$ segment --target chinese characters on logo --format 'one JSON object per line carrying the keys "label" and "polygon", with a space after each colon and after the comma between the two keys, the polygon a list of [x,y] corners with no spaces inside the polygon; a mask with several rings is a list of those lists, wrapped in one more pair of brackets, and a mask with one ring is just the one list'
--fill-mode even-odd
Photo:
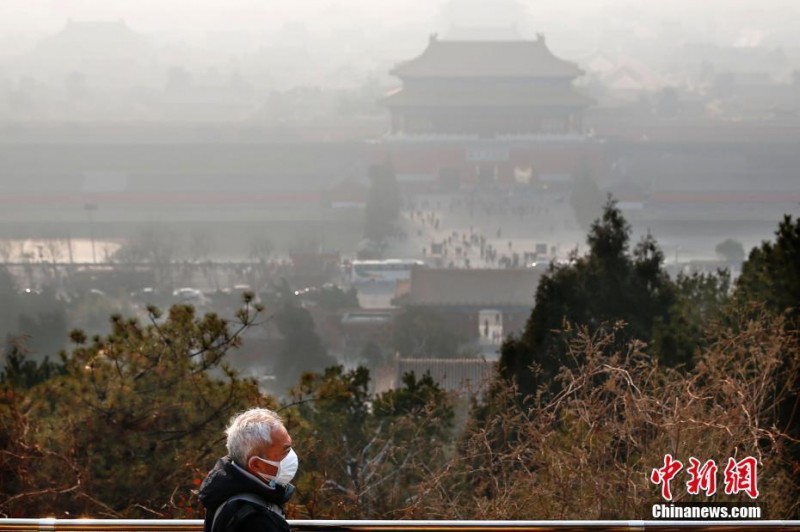
{"label": "chinese characters on logo", "polygon": [[[757,460],[752,457],[747,457],[739,461],[729,458],[723,473],[724,493],[730,495],[744,492],[752,499],[756,499],[759,494],[757,484]],[[704,492],[706,496],[713,496],[717,491],[717,474],[718,468],[714,460],[701,461],[694,457],[689,457],[689,466],[685,469],[690,478],[686,483],[688,494],[697,495]],[[650,476],[650,480],[653,484],[661,486],[661,496],[668,501],[672,500],[671,482],[684,467],[680,461],[673,458],[671,454],[665,454],[664,459],[664,465],[660,468],[653,469]]]}
{"label": "chinese characters on logo", "polygon": [[659,469],[653,469],[650,478],[651,482],[657,485],[661,484],[662,497],[666,500],[672,500],[672,496],[670,484],[671,481],[683,467],[682,462],[673,459],[671,453],[664,456],[664,466]]}
{"label": "chinese characters on logo", "polygon": [[744,491],[750,498],[755,499],[759,494],[757,486],[757,462],[755,458],[748,457],[738,462],[731,458],[728,459],[728,463],[724,471],[725,491],[726,494],[735,494]]}

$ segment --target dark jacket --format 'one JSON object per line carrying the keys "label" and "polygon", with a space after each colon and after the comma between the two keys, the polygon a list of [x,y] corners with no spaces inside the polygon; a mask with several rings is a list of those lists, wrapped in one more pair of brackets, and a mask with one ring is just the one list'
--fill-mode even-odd
{"label": "dark jacket", "polygon": [[290,530],[283,516],[283,504],[290,498],[295,489],[291,484],[285,487],[273,483],[269,484],[234,463],[229,456],[219,459],[203,481],[199,491],[199,498],[206,509],[204,532],[210,532],[215,513],[219,506],[232,496],[244,493],[253,494],[274,505],[280,513],[249,502],[240,500],[232,501],[224,507],[217,518],[216,532],[286,532]]}

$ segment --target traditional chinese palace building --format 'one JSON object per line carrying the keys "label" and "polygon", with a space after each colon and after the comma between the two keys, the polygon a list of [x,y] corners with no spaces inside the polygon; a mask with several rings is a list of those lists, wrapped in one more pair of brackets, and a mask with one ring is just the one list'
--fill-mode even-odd
{"label": "traditional chinese palace building", "polygon": [[554,56],[541,35],[535,40],[495,41],[458,41],[442,40],[433,35],[422,55],[396,66],[391,73],[402,80],[402,87],[391,93],[384,100],[391,113],[391,126],[386,145],[400,177],[440,179],[453,182],[508,182],[574,174],[578,164],[592,165],[596,156],[583,132],[583,110],[593,102],[573,87],[573,81],[584,73],[577,65]]}
{"label": "traditional chinese palace building", "polygon": [[477,135],[578,134],[582,132],[582,111],[592,101],[577,92],[572,85],[573,80],[583,73],[575,64],[557,58],[548,50],[543,35],[534,41],[448,41],[432,36],[426,49],[420,56],[395,67],[391,73],[402,80],[403,86],[385,99],[392,116],[392,133]]}

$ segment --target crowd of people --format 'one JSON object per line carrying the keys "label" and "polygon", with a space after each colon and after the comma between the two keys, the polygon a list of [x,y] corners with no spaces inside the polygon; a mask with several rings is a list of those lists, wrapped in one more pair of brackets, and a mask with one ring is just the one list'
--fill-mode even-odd
{"label": "crowd of people", "polygon": [[474,192],[438,197],[421,197],[409,202],[403,212],[403,223],[411,226],[406,233],[417,237],[403,239],[404,255],[418,256],[433,266],[461,268],[512,268],[529,267],[535,263],[557,259],[560,253],[573,248],[574,244],[562,245],[563,232],[574,229],[574,217],[562,196],[551,194],[537,196],[529,192],[516,195],[511,191],[490,190],[478,194]]}

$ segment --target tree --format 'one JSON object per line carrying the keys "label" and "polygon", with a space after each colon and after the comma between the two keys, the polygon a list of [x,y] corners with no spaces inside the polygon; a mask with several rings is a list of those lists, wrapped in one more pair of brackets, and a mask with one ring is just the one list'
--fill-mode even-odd
{"label": "tree", "polygon": [[[795,335],[800,328],[800,218],[794,220],[787,214],[780,223],[775,233],[775,241],[765,241],[758,247],[752,249],[747,259],[742,266],[742,272],[736,282],[734,301],[739,306],[763,305],[773,313],[784,316],[786,320],[785,329]],[[778,403],[778,425],[794,438],[794,442],[791,446],[791,455],[795,469],[800,469],[800,408],[800,372],[791,372],[785,371],[779,385],[789,393]],[[782,361],[784,368],[797,368],[797,353],[787,350],[782,353]],[[794,495],[800,495],[800,487],[795,487]]]}
{"label": "tree", "polygon": [[592,222],[601,215],[604,203],[604,197],[602,192],[592,177],[589,165],[586,161],[582,161],[581,166],[577,174],[574,186],[570,196],[570,203],[572,207],[577,221],[580,227],[586,230],[590,229]]}
{"label": "tree", "polygon": [[55,358],[59,351],[65,347],[67,339],[67,310],[64,303],[57,298],[53,289],[46,287],[41,292],[19,293],[15,280],[4,266],[0,266],[0,339],[0,352],[14,349],[18,342],[22,342],[27,357],[41,360],[47,356]]}
{"label": "tree", "polygon": [[12,389],[29,389],[63,372],[64,365],[51,361],[47,355],[41,363],[29,359],[27,349],[24,338],[16,338],[8,343],[4,354],[5,364],[0,373],[0,390],[4,387]]}
{"label": "tree", "polygon": [[252,262],[266,262],[274,250],[274,246],[271,240],[266,236],[262,234],[257,234],[252,236],[249,242],[247,251],[248,255],[248,259]]}
{"label": "tree", "polygon": [[[774,424],[774,403],[784,398],[789,390],[781,385],[789,374],[800,372],[800,344],[796,333],[786,331],[779,317],[762,312],[733,313],[726,324],[709,331],[696,365],[685,373],[653,364],[645,344],[637,340],[621,344],[616,335],[625,333],[622,327],[598,332],[584,326],[573,330],[567,349],[575,362],[555,376],[561,384],[558,395],[521,396],[515,384],[500,380],[493,395],[504,407],[481,419],[473,418],[459,445],[459,452],[417,483],[406,517],[414,519],[604,519],[636,516],[642,509],[663,501],[657,488],[646,480],[653,469],[663,463],[665,452],[685,462],[691,456],[714,459],[722,470],[728,457],[758,456],[759,500],[770,500],[770,511],[784,519],[798,516],[797,469],[786,461],[786,448],[792,439]],[[677,500],[685,502],[741,502],[742,495],[726,495],[721,488],[711,499],[702,492],[692,497],[683,481],[671,483]],[[793,363],[786,367],[780,361],[788,352]]]}
{"label": "tree", "polygon": [[732,263],[734,262],[738,263],[743,261],[745,257],[745,252],[743,246],[739,241],[732,239],[726,239],[715,246],[715,252],[727,261]]}
{"label": "tree", "polygon": [[334,358],[329,355],[320,337],[316,332],[313,318],[308,311],[290,300],[285,300],[273,318],[282,338],[277,354],[275,366],[277,380],[281,385],[283,391],[288,390],[301,376],[305,372],[321,372],[327,367],[333,366],[336,362]]}
{"label": "tree", "polygon": [[331,284],[326,284],[319,288],[310,290],[308,293],[302,295],[303,298],[313,302],[321,308],[330,311],[336,311],[346,309],[356,309],[360,307],[357,295],[359,294],[354,286],[346,291],[338,286]]}
{"label": "tree", "polygon": [[363,347],[360,354],[360,359],[366,367],[372,371],[382,366],[386,361],[386,355],[380,345],[373,341],[368,341]]}
{"label": "tree", "polygon": [[287,426],[295,439],[308,443],[304,456],[305,472],[299,480],[298,490],[303,514],[309,517],[386,518],[403,508],[413,496],[420,480],[444,461],[443,450],[449,441],[453,410],[451,398],[428,376],[417,380],[412,373],[404,376],[404,387],[375,397],[368,394],[369,373],[363,366],[349,371],[338,366],[327,368],[322,374],[306,373],[301,380],[301,384],[292,391],[293,403],[287,407]]}
{"label": "tree", "polygon": [[657,319],[654,324],[653,339],[653,351],[660,354],[662,359],[669,361],[673,365],[693,366],[695,359],[695,353],[706,345],[706,329],[711,324],[718,324],[723,318],[730,298],[731,280],[728,270],[718,270],[715,274],[694,273],[689,275],[680,274],[675,281],[675,299],[670,308],[668,321]]}
{"label": "tree", "polygon": [[49,298],[41,294],[40,297],[50,304],[50,308],[43,308],[39,310],[20,314],[18,324],[19,333],[27,339],[27,348],[39,359],[46,357],[56,357],[60,351],[66,347],[68,327],[67,322],[67,313],[63,304],[54,298]]}
{"label": "tree", "polygon": [[392,346],[394,351],[405,357],[412,358],[453,358],[460,355],[460,341],[458,337],[451,329],[441,314],[434,310],[423,307],[411,306],[404,309],[394,320],[392,338]]}
{"label": "tree", "polygon": [[272,242],[266,235],[260,234],[254,234],[251,238],[248,244],[248,259],[252,264],[247,268],[248,276],[248,281],[255,290],[260,290],[268,281],[270,276],[269,259],[274,250],[274,246]]}
{"label": "tree", "polygon": [[0,512],[7,515],[94,515],[100,517],[173,517],[193,515],[190,490],[217,456],[219,440],[231,412],[265,402],[253,381],[240,379],[223,361],[228,350],[238,347],[242,330],[249,326],[256,313],[249,306],[242,310],[236,323],[226,321],[211,313],[197,318],[191,306],[174,306],[163,321],[157,308],[150,308],[150,325],[142,325],[138,320],[112,316],[110,334],[89,339],[81,330],[71,334],[75,347],[62,357],[63,370],[31,388],[24,396],[18,390],[1,395],[10,403],[0,402],[0,409],[11,408],[16,414],[3,418],[10,440],[0,453]]}
{"label": "tree", "polygon": [[649,341],[653,333],[653,327],[657,320],[668,321],[670,308],[675,298],[673,285],[662,267],[663,255],[655,240],[648,235],[629,253],[630,228],[613,199],[609,198],[601,218],[595,221],[588,235],[589,252],[581,257],[573,254],[569,264],[555,265],[543,276],[537,288],[534,307],[522,335],[508,340],[501,346],[500,372],[503,377],[518,382],[522,396],[535,393],[539,385],[556,386],[554,379],[560,367],[571,363],[566,351],[563,335],[552,331],[562,330],[564,322],[587,325],[595,329],[609,326],[622,319],[626,324],[627,339],[634,338]]}
{"label": "tree", "polygon": [[139,230],[135,237],[128,241],[116,251],[112,257],[114,261],[128,265],[140,263],[147,263],[151,264],[155,272],[158,285],[163,288],[171,288],[173,283],[172,273],[173,275],[172,263],[176,255],[177,245],[175,235],[168,230],[155,224],[150,224]]}
{"label": "tree", "polygon": [[[428,373],[418,378],[412,371],[403,375],[401,379],[403,386],[397,389],[386,391],[376,396],[373,405],[374,416],[378,419],[394,419],[404,416],[417,417],[424,414],[430,414],[440,421],[439,423],[429,426],[429,436],[434,437],[446,438],[449,431],[453,427],[454,411],[451,399],[446,391],[441,388]],[[431,412],[426,412],[430,407],[434,408]]]}
{"label": "tree", "polygon": [[107,333],[109,326],[108,317],[117,313],[131,315],[135,312],[129,307],[127,301],[110,297],[103,293],[85,292],[79,294],[70,301],[68,309],[69,324],[71,328],[80,329],[90,336]]}
{"label": "tree", "polygon": [[357,506],[351,487],[357,483],[359,461],[363,461],[363,450],[367,443],[368,397],[369,372],[362,367],[346,372],[342,366],[331,366],[320,372],[308,372],[303,374],[298,385],[290,391],[292,401],[286,414],[287,426],[295,438],[309,443],[304,459],[306,473],[298,481],[298,488],[303,495],[299,503],[310,517],[322,515],[336,515],[342,511],[349,513]]}
{"label": "tree", "polygon": [[780,222],[775,234],[775,242],[765,241],[758,247],[752,249],[747,259],[742,266],[742,272],[736,283],[736,294],[738,299],[762,302],[770,309],[777,312],[788,312],[795,318],[800,317],[800,244],[800,218],[794,220],[788,215]]}
{"label": "tree", "polygon": [[373,165],[369,170],[370,187],[368,193],[365,211],[365,226],[364,233],[366,237],[380,243],[394,233],[394,225],[399,215],[401,203],[399,188],[393,166],[388,162],[381,165]]}
{"label": "tree", "polygon": [[20,299],[16,282],[13,276],[5,265],[0,265],[0,301],[3,301],[0,305],[0,340],[4,340],[8,334],[15,333],[15,328],[18,318]]}
{"label": "tree", "polygon": [[10,261],[13,251],[12,246],[9,241],[4,240],[0,242],[0,263],[4,264]]}
{"label": "tree", "polygon": [[188,245],[188,252],[192,261],[199,263],[209,261],[211,252],[215,244],[213,236],[209,231],[204,231],[197,229],[193,229],[190,234]]}

